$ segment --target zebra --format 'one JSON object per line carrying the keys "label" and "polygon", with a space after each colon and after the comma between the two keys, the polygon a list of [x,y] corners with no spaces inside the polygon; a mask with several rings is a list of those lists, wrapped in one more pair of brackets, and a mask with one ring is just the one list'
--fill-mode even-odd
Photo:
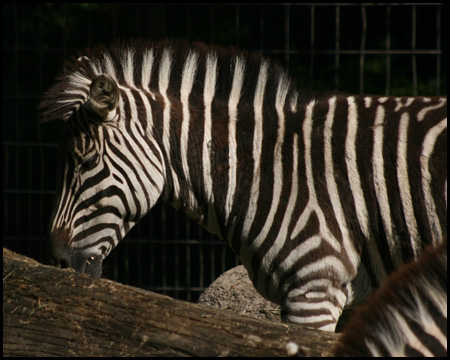
{"label": "zebra", "polygon": [[337,357],[346,356],[388,356],[392,357],[409,356],[447,356],[447,244],[446,237],[444,242],[436,247],[428,246],[418,260],[404,265],[390,276],[374,294],[363,308],[354,315],[342,335],[332,354]]}
{"label": "zebra", "polygon": [[259,293],[282,308],[282,320],[333,332],[343,309],[362,302],[392,271],[411,258],[417,257],[425,244],[439,244],[446,230],[447,140],[446,97],[397,97],[316,93],[297,88],[293,80],[280,65],[254,53],[183,41],[141,41],[115,43],[85,50],[79,58],[72,58],[40,104],[41,121],[64,120],[65,124],[59,147],[57,199],[50,222],[49,260],[51,264],[100,277],[103,260],[127,233],[161,198],[228,243],[240,259]]}

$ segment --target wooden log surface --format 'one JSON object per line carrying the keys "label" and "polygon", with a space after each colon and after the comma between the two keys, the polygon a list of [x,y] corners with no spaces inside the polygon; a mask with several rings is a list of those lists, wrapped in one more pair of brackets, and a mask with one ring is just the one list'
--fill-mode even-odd
{"label": "wooden log surface", "polygon": [[297,325],[276,323],[205,306],[172,299],[168,297],[121,284],[105,279],[94,279],[87,275],[75,273],[72,269],[63,270],[41,264],[3,248],[3,356],[286,356],[286,343],[294,341],[307,356],[323,356],[330,351],[337,339],[337,335],[306,328]]}

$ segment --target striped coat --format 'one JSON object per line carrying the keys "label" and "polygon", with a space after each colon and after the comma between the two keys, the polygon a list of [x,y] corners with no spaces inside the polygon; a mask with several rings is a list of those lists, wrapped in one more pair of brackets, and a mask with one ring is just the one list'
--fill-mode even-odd
{"label": "striped coat", "polygon": [[66,123],[60,149],[58,197],[50,226],[50,259],[53,264],[100,276],[102,261],[134,225],[161,198],[228,242],[241,259],[258,291],[267,298],[282,305],[283,319],[332,331],[344,307],[364,299],[373,288],[379,285],[390,271],[420,253],[425,244],[439,243],[446,231],[447,139],[446,97],[395,97],[331,94],[313,94],[299,88],[283,69],[260,56],[197,44],[133,42],[88,50],[66,65],[66,70],[44,97],[40,112],[44,121],[63,119]]}

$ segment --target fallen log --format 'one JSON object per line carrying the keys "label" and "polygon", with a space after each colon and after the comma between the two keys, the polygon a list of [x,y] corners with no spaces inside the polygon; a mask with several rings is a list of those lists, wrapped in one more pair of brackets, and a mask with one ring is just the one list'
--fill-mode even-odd
{"label": "fallen log", "polygon": [[337,335],[290,324],[280,324],[205,306],[172,299],[165,296],[124,285],[105,279],[94,279],[87,275],[43,265],[33,260],[3,248],[3,356],[286,356],[286,343],[294,341],[307,356],[324,356],[336,342]]}

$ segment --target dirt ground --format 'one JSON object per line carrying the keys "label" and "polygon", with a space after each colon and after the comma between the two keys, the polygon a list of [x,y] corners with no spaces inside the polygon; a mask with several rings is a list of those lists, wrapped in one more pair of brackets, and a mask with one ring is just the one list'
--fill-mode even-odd
{"label": "dirt ground", "polygon": [[223,274],[211,284],[199,298],[198,303],[211,306],[217,308],[232,311],[236,313],[248,315],[257,318],[270,320],[280,322],[280,306],[272,303],[263,298],[255,289],[248,276],[246,269],[242,265],[231,269]]}

